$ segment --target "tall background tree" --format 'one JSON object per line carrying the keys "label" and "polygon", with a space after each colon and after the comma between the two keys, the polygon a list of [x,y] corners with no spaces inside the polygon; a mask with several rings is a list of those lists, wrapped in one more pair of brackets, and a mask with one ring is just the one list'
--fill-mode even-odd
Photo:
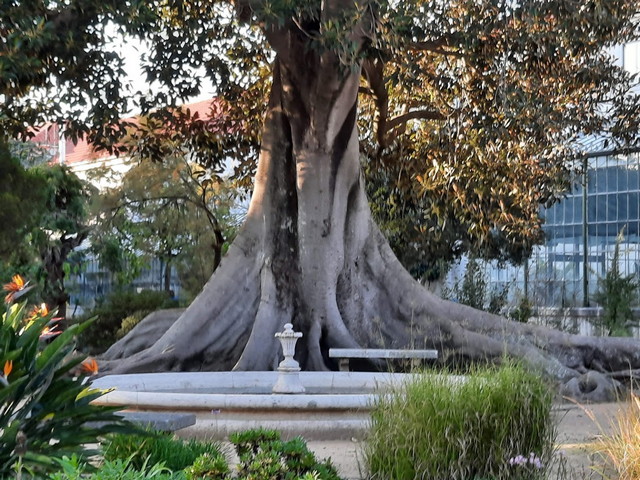
{"label": "tall background tree", "polygon": [[[360,168],[361,152],[389,185],[416,196],[415,207],[436,252],[471,248],[494,255],[522,255],[540,236],[539,206],[559,197],[577,152],[570,145],[581,136],[601,132],[630,146],[638,132],[638,98],[632,89],[635,79],[619,67],[606,48],[638,38],[638,6],[635,1],[448,1],[362,2],[343,0],[288,2],[261,0],[167,2],[81,2],[38,2],[29,10],[13,4],[3,12],[2,92],[6,114],[0,120],[10,136],[24,131],[25,117],[33,122],[46,116],[66,121],[70,132],[87,130],[96,144],[107,144],[125,130],[112,115],[124,102],[118,81],[119,59],[105,46],[105,21],[150,40],[151,49],[145,69],[149,79],[166,85],[137,103],[145,111],[199,90],[194,68],[203,67],[227,104],[222,118],[228,129],[194,137],[194,148],[204,139],[200,162],[217,168],[230,156],[239,158],[238,175],[250,174],[258,137],[261,145],[252,200],[244,226],[218,270],[195,301],[167,332],[160,327],[132,350],[124,339],[121,348],[110,349],[119,371],[211,369],[269,369],[278,363],[279,349],[272,335],[288,320],[304,333],[298,357],[308,370],[334,367],[326,353],[332,346],[427,345],[441,349],[443,361],[491,359],[508,353],[536,364],[572,388],[588,384],[587,394],[609,389],[616,377],[640,367],[638,343],[631,340],[582,338],[517,323],[435,298],[414,282],[394,256],[371,217]],[[84,127],[66,112],[34,101],[41,89],[61,88],[63,104],[73,105],[94,128]],[[138,147],[151,155],[159,151],[151,138]],[[176,116],[172,110],[156,110],[152,115],[165,119]],[[260,135],[255,119],[265,106],[264,127]],[[167,130],[185,131],[180,122],[166,121]],[[581,383],[579,376],[589,373],[592,380]],[[356,129],[360,113],[365,127]]]}
{"label": "tall background tree", "polygon": [[169,293],[172,270],[177,269],[181,285],[190,298],[194,298],[219,264],[234,235],[242,216],[242,210],[236,200],[238,192],[221,179],[216,179],[198,165],[192,164],[183,156],[167,156],[162,163],[141,162],[133,165],[116,186],[109,188],[94,198],[92,209],[99,220],[91,235],[93,248],[101,262],[122,279],[124,283],[137,273],[142,265],[157,257],[163,264],[163,289]]}
{"label": "tall background tree", "polygon": [[[4,207],[2,217],[5,227],[0,235],[0,270],[6,274],[27,273],[38,283],[41,299],[52,309],[56,309],[63,319],[66,314],[66,304],[69,298],[64,282],[69,255],[87,238],[89,232],[88,219],[88,202],[90,187],[64,166],[43,164],[42,160],[51,160],[49,156],[30,144],[14,144],[0,155],[0,168],[2,175],[0,194]],[[24,164],[36,165],[26,169]]]}
{"label": "tall background tree", "polygon": [[40,173],[45,180],[43,208],[37,226],[30,234],[30,243],[36,250],[40,259],[39,274],[43,286],[42,295],[44,302],[52,309],[56,309],[61,318],[66,319],[66,307],[70,297],[65,286],[67,261],[72,252],[87,238],[90,232],[88,209],[88,202],[92,189],[90,185],[80,179],[65,166],[56,165],[39,167]]}

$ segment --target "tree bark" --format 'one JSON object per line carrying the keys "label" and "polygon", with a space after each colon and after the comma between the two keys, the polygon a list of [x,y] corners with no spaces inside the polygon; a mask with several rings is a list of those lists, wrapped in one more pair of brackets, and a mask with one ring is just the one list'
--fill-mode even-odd
{"label": "tree bark", "polygon": [[67,308],[67,303],[70,297],[64,285],[65,274],[64,267],[65,262],[72,251],[80,245],[88,235],[88,230],[82,229],[77,232],[75,236],[68,236],[64,233],[59,242],[45,245],[40,250],[40,255],[42,262],[45,275],[43,298],[49,308],[57,311],[57,316],[62,319],[59,323],[62,328],[68,327],[66,318]]}
{"label": "tree bark", "polygon": [[171,270],[172,268],[171,264],[172,258],[167,256],[167,260],[164,262],[163,281],[163,289],[167,294],[171,294],[171,274],[172,274]]}
{"label": "tree bark", "polygon": [[165,321],[154,330],[145,322],[145,340],[141,342],[135,329],[106,353],[103,371],[115,373],[204,370],[270,370],[276,368],[282,352],[274,336],[289,321],[304,335],[298,343],[296,357],[306,370],[338,369],[327,350],[334,347],[409,347],[438,349],[442,364],[466,361],[500,361],[505,355],[525,359],[565,385],[565,392],[577,397],[601,400],[612,394],[621,371],[640,368],[640,344],[635,340],[580,337],[532,325],[512,323],[506,319],[437,298],[413,279],[399,263],[371,217],[360,170],[357,125],[357,96],[361,71],[342,72],[333,56],[304,49],[294,30],[268,33],[277,54],[254,191],[246,221],[220,266],[188,309],[167,329]]}

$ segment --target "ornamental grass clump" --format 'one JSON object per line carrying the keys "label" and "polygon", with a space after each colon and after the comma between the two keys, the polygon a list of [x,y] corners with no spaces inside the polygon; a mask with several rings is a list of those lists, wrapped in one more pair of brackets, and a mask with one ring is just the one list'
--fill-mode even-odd
{"label": "ornamental grass clump", "polygon": [[542,378],[519,365],[507,362],[504,366],[475,369],[464,378],[438,374],[422,373],[404,387],[379,399],[372,414],[372,426],[364,450],[364,457],[372,479],[386,480],[443,479],[454,480],[493,479],[544,479],[553,452],[556,426],[551,410],[554,394]]}
{"label": "ornamental grass clump", "polygon": [[609,435],[603,435],[599,437],[598,451],[609,467],[613,467],[619,480],[640,480],[640,396],[633,394],[627,408],[619,412],[613,425],[613,432]]}

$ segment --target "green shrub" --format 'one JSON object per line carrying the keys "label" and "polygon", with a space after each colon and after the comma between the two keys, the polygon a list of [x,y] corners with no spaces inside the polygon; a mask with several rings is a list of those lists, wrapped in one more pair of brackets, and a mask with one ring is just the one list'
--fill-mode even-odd
{"label": "green shrub", "polygon": [[631,327],[637,327],[638,323],[633,316],[632,307],[637,301],[639,283],[635,274],[623,275],[620,269],[620,246],[624,239],[623,230],[618,234],[610,267],[607,271],[604,278],[600,279],[598,291],[594,294],[594,300],[603,307],[602,317],[597,320],[607,336],[632,336]]}
{"label": "green shrub", "polygon": [[259,428],[256,429],[253,429],[234,433],[230,435],[229,439],[234,446],[239,457],[242,457],[248,455],[255,455],[259,450],[261,445],[280,441],[280,433],[274,430]]}
{"label": "green shrub", "polygon": [[295,438],[289,441],[281,441],[279,432],[263,429],[256,429],[233,434],[228,438],[235,447],[240,461],[238,465],[237,480],[248,480],[341,480],[330,460],[318,461],[301,438]]}
{"label": "green shrub", "polygon": [[[10,292],[6,299],[8,306],[0,325],[0,366],[4,369],[0,375],[0,478],[13,477],[14,470],[25,470],[36,474],[52,470],[56,465],[54,458],[72,454],[87,455],[96,453],[85,449],[85,445],[95,443],[98,437],[113,431],[126,431],[126,424],[114,413],[114,408],[94,406],[89,403],[103,394],[84,385],[86,378],[73,376],[69,373],[84,359],[73,355],[75,336],[88,327],[89,323],[74,325],[47,343],[51,338],[47,332],[48,326],[52,321],[52,315],[43,308],[29,308],[26,303],[11,303],[21,290],[27,290],[14,278],[14,282],[5,286]],[[101,422],[102,427],[94,427],[88,422]]]}
{"label": "green shrub", "polygon": [[531,301],[526,297],[522,297],[518,302],[517,307],[509,312],[509,318],[514,321],[522,323],[527,323],[533,314],[533,305]]}
{"label": "green shrub", "polygon": [[167,434],[156,432],[150,432],[146,435],[113,435],[107,438],[104,445],[104,456],[106,460],[126,459],[131,458],[131,465],[135,468],[140,469],[146,464],[152,465],[162,463],[169,469],[173,471],[183,470],[193,465],[197,458],[203,455],[208,455],[213,459],[220,458],[225,459],[218,444],[192,440],[184,441]]}
{"label": "green shrub", "polygon": [[[495,480],[517,478],[542,478],[551,458],[556,430],[551,411],[553,392],[541,378],[517,365],[509,364],[505,366],[474,370],[463,381],[444,375],[422,374],[402,389],[380,399],[374,409],[371,428],[364,454],[373,479],[411,480],[421,478],[470,480],[484,478]],[[537,460],[529,462],[531,452]]]}
{"label": "green shrub", "polygon": [[[128,467],[137,471],[144,472],[147,465],[161,465],[176,473],[177,477],[189,480],[209,479],[216,480],[341,480],[330,460],[318,461],[300,437],[286,442],[281,440],[279,432],[262,429],[257,429],[231,434],[230,440],[236,449],[240,460],[236,472],[231,472],[225,457],[221,454],[218,445],[194,441],[185,442],[162,434],[136,435],[112,435],[105,444],[104,457],[107,462],[126,461]],[[76,477],[61,477],[54,480],[72,480]],[[130,477],[135,479],[149,477]]]}
{"label": "green shrub", "polygon": [[135,313],[126,317],[122,320],[120,328],[116,331],[116,339],[121,339],[133,329],[147,314],[143,312],[139,311]]}
{"label": "green shrub", "polygon": [[[118,339],[118,331],[123,327],[123,321],[129,317],[141,319],[153,311],[163,308],[169,308],[177,306],[177,302],[169,298],[167,292],[159,291],[144,290],[138,293],[125,291],[116,292],[111,295],[100,305],[95,308],[88,316],[96,317],[95,328],[85,332],[81,338],[83,348],[93,352],[103,352]],[[128,326],[132,327],[129,320]]]}

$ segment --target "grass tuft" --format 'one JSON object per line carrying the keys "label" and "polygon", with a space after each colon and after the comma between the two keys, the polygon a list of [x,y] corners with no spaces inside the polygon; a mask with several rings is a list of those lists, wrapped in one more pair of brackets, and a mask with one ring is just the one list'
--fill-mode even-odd
{"label": "grass tuft", "polygon": [[617,414],[611,435],[604,435],[599,438],[598,451],[608,465],[614,468],[620,480],[640,480],[640,396],[632,394],[631,400],[626,408]]}
{"label": "grass tuft", "polygon": [[556,423],[551,411],[554,394],[545,381],[520,365],[507,362],[504,366],[473,369],[464,380],[455,380],[449,375],[422,374],[402,389],[380,399],[374,409],[371,432],[365,445],[364,455],[372,479],[412,480],[426,478],[459,480],[488,479],[533,479],[544,478],[552,457],[556,432]]}
{"label": "grass tuft", "polygon": [[214,442],[203,442],[195,440],[184,440],[159,432],[150,432],[146,435],[130,435],[118,434],[109,436],[105,442],[104,451],[104,460],[124,460],[129,459],[132,467],[140,470],[146,465],[161,463],[171,471],[179,471],[193,465],[197,458],[203,455],[207,455],[214,459],[224,458],[220,445]]}

